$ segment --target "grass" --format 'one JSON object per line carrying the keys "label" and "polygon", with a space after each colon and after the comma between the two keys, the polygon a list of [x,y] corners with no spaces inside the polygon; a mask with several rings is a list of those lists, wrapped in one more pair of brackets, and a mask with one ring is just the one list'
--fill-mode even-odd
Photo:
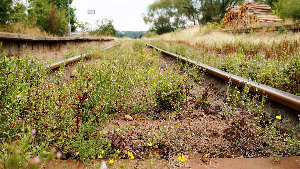
{"label": "grass", "polygon": [[[126,158],[143,159],[162,158],[170,160],[175,165],[183,166],[177,159],[179,152],[185,156],[195,152],[207,154],[211,157],[235,157],[240,154],[246,157],[265,156],[286,156],[299,154],[299,141],[291,131],[282,132],[272,123],[277,121],[272,117],[266,116],[259,96],[255,97],[250,96],[247,90],[242,92],[228,84],[227,96],[223,96],[211,85],[202,88],[203,78],[197,69],[186,65],[169,63],[160,58],[160,54],[144,48],[143,42],[138,40],[124,40],[119,42],[120,46],[116,48],[104,51],[100,49],[91,49],[89,59],[78,62],[75,67],[67,67],[51,72],[42,69],[32,57],[28,56],[20,58],[7,58],[2,54],[0,60],[1,71],[0,76],[0,105],[1,109],[0,124],[0,167],[23,168],[38,167],[48,160],[59,158],[81,160],[87,161],[91,159],[103,158],[109,161],[113,159]],[[121,119],[128,114],[134,117],[136,121],[130,122]],[[68,73],[75,70],[76,74],[71,78]],[[224,114],[213,111],[217,106]],[[219,102],[223,99],[229,100],[225,104]],[[236,112],[241,109],[242,113]]]}
{"label": "grass", "polygon": [[4,25],[0,25],[0,32],[1,32],[18,33],[31,35],[36,36],[52,36],[50,35],[44,31],[43,31],[37,27],[30,27],[22,23],[9,23],[11,24]]}
{"label": "grass", "polygon": [[152,41],[151,43],[159,47],[171,52],[182,55],[186,57],[228,72],[247,78],[251,78],[251,80],[297,95],[300,95],[300,81],[299,77],[300,67],[299,51],[300,47],[300,33],[292,34],[293,33],[282,34],[277,33],[265,34],[227,34],[219,32],[204,32],[198,28],[193,28],[191,29],[167,34],[161,36],[160,41]]}
{"label": "grass", "polygon": [[[56,147],[59,151],[72,156],[78,152],[80,153],[80,158],[89,158],[95,157],[103,151],[107,154],[111,154],[114,150],[107,145],[113,143],[105,136],[97,134],[99,129],[105,125],[109,119],[113,119],[114,113],[126,113],[135,114],[138,112],[142,112],[155,106],[155,101],[152,96],[158,89],[161,92],[167,89],[169,93],[162,96],[162,100],[170,94],[172,95],[172,90],[177,90],[175,86],[169,84],[183,83],[183,78],[176,74],[173,74],[168,70],[161,69],[155,56],[143,49],[143,44],[137,43],[131,48],[127,46],[122,46],[122,50],[112,50],[103,52],[97,51],[97,60],[90,65],[83,62],[78,63],[76,68],[78,75],[76,78],[69,81],[63,81],[62,78],[63,69],[55,73],[49,78],[46,71],[36,64],[35,61],[25,57],[21,59],[1,57],[1,97],[1,122],[1,144],[13,141],[19,138],[18,133],[27,128],[34,129],[38,131],[35,137],[36,142],[42,142],[51,147]],[[99,149],[91,150],[92,147],[99,147]],[[174,107],[171,102],[167,106]],[[80,145],[87,144],[84,148]],[[160,95],[155,97],[159,99]]]}

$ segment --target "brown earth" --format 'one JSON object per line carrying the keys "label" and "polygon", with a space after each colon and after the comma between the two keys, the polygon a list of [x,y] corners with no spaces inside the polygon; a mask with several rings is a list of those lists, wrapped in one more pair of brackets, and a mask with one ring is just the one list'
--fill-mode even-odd
{"label": "brown earth", "polygon": [[[280,159],[276,160],[273,158],[217,158],[209,159],[209,162],[205,163],[199,157],[193,158],[188,158],[186,162],[179,164],[180,163],[174,164],[170,164],[165,160],[159,160],[155,159],[151,160],[115,160],[113,164],[107,164],[108,168],[147,168],[160,169],[179,168],[202,169],[296,169],[300,168],[300,159],[299,155],[294,157],[284,157]],[[86,164],[82,162],[75,162],[71,160],[66,161],[60,160],[55,160],[57,161],[52,161],[45,164],[42,168],[57,169],[70,168],[68,169],[83,168],[96,168],[100,166],[102,160],[92,160]],[[108,160],[103,160],[107,163],[108,163]]]}

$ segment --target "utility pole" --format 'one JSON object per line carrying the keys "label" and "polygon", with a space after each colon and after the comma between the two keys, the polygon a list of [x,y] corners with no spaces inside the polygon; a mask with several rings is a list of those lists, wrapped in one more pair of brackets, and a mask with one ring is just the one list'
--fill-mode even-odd
{"label": "utility pole", "polygon": [[68,33],[69,37],[71,34],[71,30],[70,17],[70,7],[69,0],[68,1]]}

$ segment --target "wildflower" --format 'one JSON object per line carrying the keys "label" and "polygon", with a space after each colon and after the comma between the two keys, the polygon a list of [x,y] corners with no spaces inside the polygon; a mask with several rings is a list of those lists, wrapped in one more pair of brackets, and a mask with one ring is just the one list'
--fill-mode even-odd
{"label": "wildflower", "polygon": [[52,152],[55,152],[56,150],[53,146],[51,149]]}
{"label": "wildflower", "polygon": [[111,145],[109,142],[108,146],[110,147]]}
{"label": "wildflower", "polygon": [[31,132],[32,135],[35,135],[37,131],[35,130],[37,129],[33,129]]}
{"label": "wildflower", "polygon": [[282,118],[280,115],[275,117],[277,118],[275,119],[281,120]]}
{"label": "wildflower", "polygon": [[147,144],[150,148],[152,146],[152,142],[151,142]]}
{"label": "wildflower", "polygon": [[60,159],[62,155],[62,153],[61,152],[57,152],[56,156],[57,156],[58,159]]}
{"label": "wildflower", "polygon": [[75,154],[76,158],[79,154],[79,152],[78,152]]}
{"label": "wildflower", "polygon": [[118,150],[116,150],[116,153],[119,154],[121,152],[118,148]]}
{"label": "wildflower", "polygon": [[33,162],[37,164],[41,163],[40,157],[39,159],[36,155],[33,159]]}
{"label": "wildflower", "polygon": [[108,169],[108,168],[105,162],[103,161],[102,160],[101,168],[99,169]]}
{"label": "wildflower", "polygon": [[128,151],[128,156],[131,158],[129,159],[134,159],[134,157],[132,153]]}
{"label": "wildflower", "polygon": [[181,155],[179,155],[178,160],[181,162],[185,162],[187,159],[183,154]]}
{"label": "wildflower", "polygon": [[99,154],[98,159],[102,159],[103,157],[104,156],[100,155]]}
{"label": "wildflower", "polygon": [[110,164],[114,163],[114,160],[112,159],[109,161],[109,165]]}

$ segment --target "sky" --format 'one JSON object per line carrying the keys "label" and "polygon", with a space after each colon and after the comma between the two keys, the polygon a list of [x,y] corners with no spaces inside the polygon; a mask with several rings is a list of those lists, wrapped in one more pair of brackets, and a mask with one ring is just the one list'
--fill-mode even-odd
{"label": "sky", "polygon": [[[95,24],[98,19],[106,18],[113,20],[113,24],[116,29],[120,31],[145,31],[149,30],[150,26],[145,24],[143,20],[142,13],[146,14],[148,6],[156,0],[73,0],[72,7],[76,8],[75,12],[77,19],[81,22],[88,22],[90,25],[90,29],[95,28]],[[88,14],[88,10],[95,10],[95,14]]]}

